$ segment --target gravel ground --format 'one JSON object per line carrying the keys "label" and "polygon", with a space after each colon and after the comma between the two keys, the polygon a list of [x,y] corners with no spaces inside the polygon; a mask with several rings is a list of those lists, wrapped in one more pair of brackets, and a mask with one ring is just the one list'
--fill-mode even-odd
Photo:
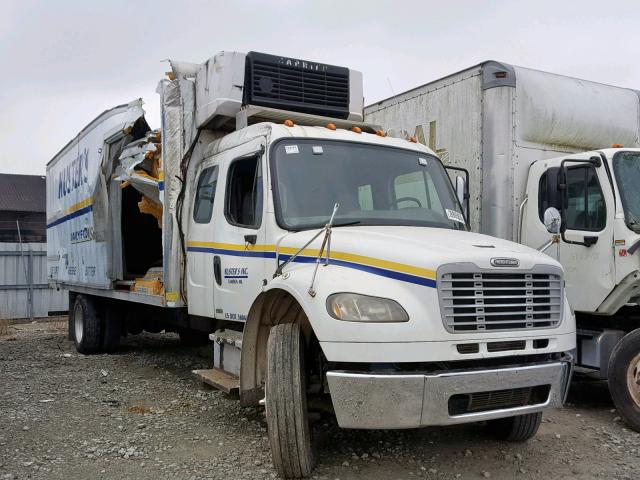
{"label": "gravel ground", "polygon": [[[242,408],[236,400],[206,387],[191,377],[190,370],[210,366],[209,350],[181,347],[176,336],[163,334],[128,337],[117,355],[80,356],[66,339],[66,322],[50,322],[9,326],[8,331],[0,333],[0,480],[29,478],[48,479],[199,479],[274,478],[262,409]],[[624,427],[613,408],[604,384],[584,379],[575,382],[566,408],[547,412],[538,436],[528,443],[512,445],[491,440],[480,424],[406,431],[342,431],[331,421],[321,421],[313,430],[319,442],[319,462],[313,477],[319,479],[465,479],[491,478],[502,479],[636,479],[640,478],[640,435]]]}

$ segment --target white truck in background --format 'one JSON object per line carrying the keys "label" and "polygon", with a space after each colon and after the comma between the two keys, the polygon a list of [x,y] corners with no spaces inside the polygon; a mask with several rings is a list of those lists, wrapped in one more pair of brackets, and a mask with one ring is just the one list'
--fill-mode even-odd
{"label": "white truck in background", "polygon": [[[576,365],[598,371],[601,379],[607,379],[616,408],[633,429],[640,430],[640,306],[640,161],[640,92],[496,62],[489,61],[365,107],[365,120],[414,135],[437,153],[446,165],[457,166],[468,170],[468,178],[457,178],[459,197],[464,199],[468,182],[468,207],[473,230],[543,249],[564,265],[569,302],[575,312],[578,331]],[[544,221],[560,217],[555,246],[547,243],[549,233]]]}
{"label": "white truck in background", "polygon": [[564,292],[563,270],[557,261],[526,246],[469,232],[449,177],[434,151],[409,139],[391,138],[362,121],[362,75],[346,68],[257,53],[222,52],[203,64],[172,62],[168,78],[159,83],[163,127],[158,131],[149,130],[139,100],[103,113],[57,154],[47,166],[48,257],[50,283],[70,289],[70,336],[82,354],[113,350],[126,333],[176,331],[187,341],[214,339],[214,369],[201,374],[222,389],[237,390],[243,405],[265,405],[274,466],[285,477],[309,476],[314,464],[309,409],[332,407],[341,428],[391,429],[485,421],[500,439],[523,442],[537,432],[543,409],[562,405],[569,384],[575,340],[575,322]]}

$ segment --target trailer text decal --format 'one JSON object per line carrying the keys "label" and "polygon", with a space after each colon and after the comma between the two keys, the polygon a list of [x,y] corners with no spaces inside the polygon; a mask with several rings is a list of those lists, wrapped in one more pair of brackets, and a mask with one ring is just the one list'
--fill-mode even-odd
{"label": "trailer text decal", "polygon": [[58,177],[58,199],[62,198],[88,181],[88,170],[89,160],[88,158],[89,150],[85,148],[78,156],[62,169]]}

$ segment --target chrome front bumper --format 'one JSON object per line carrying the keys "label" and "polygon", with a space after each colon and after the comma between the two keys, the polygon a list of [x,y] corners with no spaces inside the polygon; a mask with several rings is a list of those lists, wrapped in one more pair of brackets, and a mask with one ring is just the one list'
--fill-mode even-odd
{"label": "chrome front bumper", "polygon": [[[562,406],[568,389],[572,368],[571,361],[557,361],[557,362],[496,369],[459,371],[436,374],[357,373],[345,371],[328,371],[327,377],[332,400],[338,423],[342,428],[379,429],[393,429],[412,428],[434,425],[447,425],[480,421],[538,412],[548,408]],[[508,408],[501,408],[454,415],[449,414],[449,400],[453,395],[480,393],[539,386],[550,385],[548,397],[540,403]]]}

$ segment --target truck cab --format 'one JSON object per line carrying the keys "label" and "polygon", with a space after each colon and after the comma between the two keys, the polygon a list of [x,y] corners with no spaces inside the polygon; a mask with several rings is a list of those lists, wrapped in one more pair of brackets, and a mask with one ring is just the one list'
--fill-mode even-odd
{"label": "truck cab", "polygon": [[[286,124],[256,123],[209,144],[195,172],[186,237],[187,251],[187,293],[189,314],[224,320],[227,329],[242,329],[242,351],[240,357],[240,396],[245,404],[265,401],[270,432],[279,432],[269,412],[287,410],[296,397],[281,395],[269,372],[281,367],[282,358],[296,358],[272,345],[273,336],[284,330],[283,345],[304,344],[308,369],[303,373],[308,390],[328,396],[341,428],[410,428],[486,420],[510,437],[514,420],[528,438],[535,431],[541,409],[562,403],[569,378],[570,356],[575,340],[573,319],[563,292],[563,272],[558,263],[527,247],[468,231],[455,191],[439,158],[425,146],[408,140],[330,126],[303,126],[287,120]],[[305,440],[292,438],[298,443],[293,452],[306,452]],[[225,359],[230,344],[223,342],[219,358]],[[306,425],[306,414],[292,416]],[[286,371],[300,371],[298,363]],[[295,381],[273,374],[283,382]]]}
{"label": "truck cab", "polygon": [[616,406],[631,425],[640,428],[640,340],[638,313],[640,298],[640,239],[638,186],[640,181],[640,149],[618,147],[574,154],[533,162],[528,173],[526,200],[523,204],[520,227],[522,243],[536,247],[544,244],[550,233],[544,225],[545,215],[554,210],[560,214],[555,245],[549,245],[546,253],[561,262],[565,268],[567,296],[578,320],[578,336],[577,365],[598,371],[601,378],[608,379]]}

